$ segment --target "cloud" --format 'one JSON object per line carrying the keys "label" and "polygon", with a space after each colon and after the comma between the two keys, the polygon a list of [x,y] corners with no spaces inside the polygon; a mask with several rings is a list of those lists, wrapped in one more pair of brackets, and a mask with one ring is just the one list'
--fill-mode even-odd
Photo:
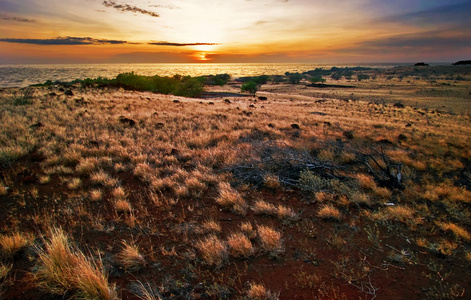
{"label": "cloud", "polygon": [[412,35],[396,36],[362,43],[362,46],[373,48],[391,48],[395,49],[400,48],[414,48],[418,49],[423,48],[446,48],[450,47],[463,48],[471,48],[471,36],[470,34],[463,36],[449,36],[437,34],[429,32],[431,33],[416,34]]}
{"label": "cloud", "polygon": [[107,45],[130,44],[134,44],[127,41],[115,40],[100,39],[96,39],[89,37],[59,37],[51,39],[24,39],[6,38],[0,39],[0,42],[17,43],[25,44],[46,45]]}
{"label": "cloud", "polygon": [[412,12],[400,15],[396,15],[385,18],[381,21],[397,22],[422,25],[437,25],[442,27],[447,24],[469,29],[471,25],[471,2],[470,0],[461,3],[444,5],[419,11]]}
{"label": "cloud", "polygon": [[121,11],[126,11],[143,14],[148,15],[154,17],[160,17],[160,15],[154,12],[139,8],[135,6],[132,6],[128,4],[117,4],[116,2],[112,1],[103,1],[103,5],[107,7],[111,7]]}
{"label": "cloud", "polygon": [[19,17],[15,17],[2,14],[1,16],[0,14],[0,19],[3,20],[10,21],[23,22],[28,23],[32,23],[36,22],[35,20]]}
{"label": "cloud", "polygon": [[164,41],[160,42],[151,42],[147,43],[150,45],[167,46],[175,46],[179,47],[192,46],[211,45],[221,45],[217,43],[176,43]]}

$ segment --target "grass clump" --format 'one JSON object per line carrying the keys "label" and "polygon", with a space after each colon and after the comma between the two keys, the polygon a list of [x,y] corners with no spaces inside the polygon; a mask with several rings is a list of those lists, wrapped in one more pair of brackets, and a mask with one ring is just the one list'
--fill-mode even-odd
{"label": "grass clump", "polygon": [[282,234],[274,229],[270,227],[264,225],[260,225],[257,229],[259,240],[262,247],[265,250],[272,253],[278,253],[282,251],[282,239],[281,241]]}
{"label": "grass clump", "polygon": [[331,219],[340,220],[341,218],[341,214],[339,210],[335,207],[331,205],[327,205],[327,204],[321,207],[317,214],[318,217],[325,219]]}
{"label": "grass clump", "polygon": [[23,234],[17,232],[9,235],[0,235],[0,246],[1,252],[4,256],[8,257],[12,257],[13,256],[29,245],[30,241],[29,237]]}
{"label": "grass clump", "polygon": [[60,229],[52,229],[50,240],[44,241],[44,248],[38,248],[37,251],[39,258],[39,267],[36,276],[40,286],[50,292],[56,294],[64,295],[69,292],[73,292],[78,299],[103,299],[107,300],[118,299],[115,288],[108,283],[107,276],[104,274],[101,260],[96,261],[92,258],[87,256],[77,248],[71,244],[65,232]]}
{"label": "grass clump", "polygon": [[255,283],[251,283],[250,286],[249,290],[247,292],[247,298],[251,300],[275,300],[279,299],[279,295],[276,294],[267,289],[264,285]]}
{"label": "grass clump", "polygon": [[229,183],[225,182],[221,182],[219,185],[219,196],[216,200],[217,203],[222,206],[227,208],[231,208],[234,212],[241,215],[245,215],[248,207],[247,203],[245,201],[237,191],[231,187]]}
{"label": "grass clump", "polygon": [[123,247],[122,252],[118,253],[117,258],[121,265],[127,270],[136,271],[144,267],[146,262],[144,257],[140,253],[138,247],[134,243],[128,244],[127,242],[123,242]]}
{"label": "grass clump", "polygon": [[254,253],[254,249],[250,240],[245,234],[241,233],[232,233],[228,238],[227,243],[229,247],[230,255],[237,258],[245,258],[250,256]]}
{"label": "grass clump", "polygon": [[197,242],[195,246],[199,251],[204,261],[209,265],[217,266],[218,267],[222,266],[228,257],[228,251],[227,246],[222,240],[212,234],[211,236]]}
{"label": "grass clump", "polygon": [[437,225],[444,231],[451,231],[455,236],[455,237],[466,241],[470,241],[471,239],[471,235],[467,230],[460,226],[454,223],[450,222],[436,222]]}

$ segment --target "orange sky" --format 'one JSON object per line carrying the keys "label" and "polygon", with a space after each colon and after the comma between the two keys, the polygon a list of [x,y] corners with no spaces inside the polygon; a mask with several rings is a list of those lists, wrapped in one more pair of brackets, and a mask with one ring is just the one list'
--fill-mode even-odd
{"label": "orange sky", "polygon": [[76,63],[141,62],[309,62],[317,63],[354,62],[412,62],[419,61],[440,62],[467,59],[471,49],[471,1],[456,0],[424,1],[349,0],[329,1],[303,0],[237,0],[233,1],[199,0],[152,1],[148,0],[70,0],[66,1],[44,0],[0,0],[0,63]]}

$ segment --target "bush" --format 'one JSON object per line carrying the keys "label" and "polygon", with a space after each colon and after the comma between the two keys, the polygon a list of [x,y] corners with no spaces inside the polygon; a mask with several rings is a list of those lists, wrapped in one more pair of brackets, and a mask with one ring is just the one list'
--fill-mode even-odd
{"label": "bush", "polygon": [[245,83],[241,86],[241,91],[243,92],[247,92],[251,93],[255,98],[255,95],[259,88],[259,85],[254,81],[250,81]]}
{"label": "bush", "polygon": [[304,75],[299,73],[290,73],[288,72],[284,74],[288,77],[288,82],[292,84],[299,84],[300,82],[304,77]]}
{"label": "bush", "polygon": [[370,79],[370,75],[364,74],[359,74],[357,75],[358,81]]}
{"label": "bush", "polygon": [[198,79],[196,78],[192,78],[188,76],[184,78],[174,91],[173,94],[177,96],[192,97],[196,97],[200,95],[203,91],[204,90],[202,82]]}

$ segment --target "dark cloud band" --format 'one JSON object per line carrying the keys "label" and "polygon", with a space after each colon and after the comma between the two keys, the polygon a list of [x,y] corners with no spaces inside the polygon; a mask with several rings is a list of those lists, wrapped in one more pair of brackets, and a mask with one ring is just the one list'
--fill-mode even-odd
{"label": "dark cloud band", "polygon": [[59,37],[52,39],[20,39],[8,38],[0,39],[0,42],[17,43],[27,44],[44,45],[104,45],[109,44],[113,45],[120,44],[131,44],[126,41],[114,40],[100,39],[96,39],[88,37]]}
{"label": "dark cloud band", "polygon": [[111,7],[121,11],[126,11],[143,14],[148,15],[154,17],[160,17],[160,15],[154,12],[139,8],[135,6],[132,6],[128,4],[119,4],[113,1],[103,1],[103,5],[107,7]]}
{"label": "dark cloud band", "polygon": [[9,16],[7,15],[0,15],[0,19],[2,20],[11,21],[21,22],[28,23],[32,23],[37,22],[34,20],[25,18]]}
{"label": "dark cloud band", "polygon": [[169,42],[163,41],[165,42],[152,42],[148,43],[149,45],[168,46],[175,46],[179,47],[192,46],[211,45],[220,45],[216,43],[175,43]]}
{"label": "dark cloud band", "polygon": [[[17,43],[25,44],[46,45],[109,45],[132,44],[143,44],[132,42],[119,40],[97,39],[89,37],[59,37],[51,39],[26,39],[6,38],[0,39],[0,42]],[[190,46],[213,45],[220,45],[216,43],[175,43],[163,41],[164,42],[150,42],[145,44],[151,45],[162,46],[168,46],[181,47]]]}

